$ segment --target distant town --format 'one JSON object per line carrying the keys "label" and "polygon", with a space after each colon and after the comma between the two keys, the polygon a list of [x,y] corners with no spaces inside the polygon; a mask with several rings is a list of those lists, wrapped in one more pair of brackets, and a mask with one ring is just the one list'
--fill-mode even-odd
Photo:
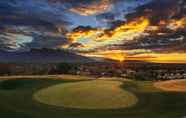
{"label": "distant town", "polygon": [[132,79],[141,80],[167,80],[182,79],[186,79],[186,65],[184,64],[159,64],[155,63],[137,62],[112,62],[114,63],[106,62],[95,62],[91,63],[58,63],[38,64],[34,63],[30,64],[31,63],[13,64],[9,64],[3,63],[5,64],[0,64],[0,75],[2,76],[17,75],[52,75],[65,74],[82,75],[98,77],[116,77]]}

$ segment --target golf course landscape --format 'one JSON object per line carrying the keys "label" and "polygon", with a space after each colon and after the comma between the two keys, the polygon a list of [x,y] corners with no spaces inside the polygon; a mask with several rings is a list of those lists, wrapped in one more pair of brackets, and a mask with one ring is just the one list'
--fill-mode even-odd
{"label": "golf course landscape", "polygon": [[146,81],[140,81],[124,79],[110,78],[103,78],[105,79],[91,77],[81,76],[63,75],[59,76],[39,76],[11,77],[9,78],[3,77],[0,82],[0,114],[2,118],[70,118],[184,118],[186,115],[186,80],[179,80],[158,82]]}

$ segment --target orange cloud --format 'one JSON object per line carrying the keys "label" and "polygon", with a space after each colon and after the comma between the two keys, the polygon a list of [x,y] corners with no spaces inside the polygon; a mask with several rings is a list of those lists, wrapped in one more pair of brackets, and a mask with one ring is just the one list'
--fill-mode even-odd
{"label": "orange cloud", "polygon": [[172,19],[168,21],[168,25],[169,23],[168,27],[173,30],[176,30],[180,28],[184,28],[186,24],[186,17],[184,17],[180,19]]}
{"label": "orange cloud", "polygon": [[[131,21],[130,21],[126,23],[124,22],[116,27],[112,29],[93,28],[91,29],[81,29],[70,32],[66,34],[66,37],[73,43],[82,43],[85,47],[89,47],[87,48],[80,48],[83,49],[94,49],[94,48],[103,46],[111,44],[116,44],[121,43],[121,42],[135,39],[137,37],[141,36],[146,29],[149,25],[149,21],[147,18],[141,17]],[[87,45],[89,46],[86,46]]]}
{"label": "orange cloud", "polygon": [[68,9],[72,12],[85,16],[91,15],[95,14],[102,13],[107,10],[109,9],[110,5],[111,5],[110,0],[100,0],[100,2],[98,2],[96,1],[91,4],[81,4],[77,7],[72,8]]}

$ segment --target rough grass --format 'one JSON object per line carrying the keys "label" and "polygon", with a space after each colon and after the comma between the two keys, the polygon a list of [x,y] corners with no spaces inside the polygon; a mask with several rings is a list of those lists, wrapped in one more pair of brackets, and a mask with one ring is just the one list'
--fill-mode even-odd
{"label": "rough grass", "polygon": [[153,82],[133,81],[124,81],[123,85],[121,86],[123,90],[127,90],[137,96],[138,100],[137,104],[129,108],[124,108],[109,110],[105,110],[75,109],[60,107],[49,105],[43,104],[36,101],[32,98],[33,94],[39,90],[45,88],[58,84],[63,84],[72,83],[80,80],[75,80],[49,79],[39,79],[33,77],[33,79],[25,79],[17,81],[25,84],[22,86],[16,86],[16,89],[0,89],[0,117],[5,118],[181,118],[185,116],[186,110],[186,92],[168,92],[160,90],[153,86]]}
{"label": "rough grass", "polygon": [[186,80],[170,80],[168,81],[157,82],[153,85],[156,87],[162,90],[166,91],[181,92],[186,92]]}
{"label": "rough grass", "polygon": [[42,89],[34,94],[34,98],[38,101],[42,103],[50,105],[68,107],[72,108],[87,109],[115,109],[129,107],[134,105],[138,102],[136,96],[129,92],[121,88],[122,82],[116,81],[95,80],[93,81],[79,82],[75,83],[61,84],[56,85],[46,88]]}

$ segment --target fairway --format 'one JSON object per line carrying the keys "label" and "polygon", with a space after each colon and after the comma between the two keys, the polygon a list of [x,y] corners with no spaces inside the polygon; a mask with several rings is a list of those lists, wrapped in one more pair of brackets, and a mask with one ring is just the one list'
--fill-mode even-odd
{"label": "fairway", "polygon": [[[154,82],[150,81],[141,81],[122,79],[124,80],[114,78],[97,80],[93,80],[88,77],[77,76],[68,76],[60,76],[59,80],[58,76],[51,76],[44,79],[44,77],[40,78],[34,76],[27,78],[28,77],[15,78],[11,80],[4,80],[0,82],[0,116],[3,118],[70,118],[184,118],[186,111],[186,92],[166,91],[154,86]],[[69,77],[66,80],[65,77]],[[69,78],[73,77],[73,79]]]}
{"label": "fairway", "polygon": [[122,82],[116,81],[115,81],[93,80],[95,81],[78,82],[74,83],[62,84],[55,85],[47,88],[42,89],[34,94],[34,98],[38,101],[42,103],[50,105],[68,107],[72,108],[87,109],[113,109],[129,107],[135,105],[137,102],[137,97],[131,93],[121,88]]}

